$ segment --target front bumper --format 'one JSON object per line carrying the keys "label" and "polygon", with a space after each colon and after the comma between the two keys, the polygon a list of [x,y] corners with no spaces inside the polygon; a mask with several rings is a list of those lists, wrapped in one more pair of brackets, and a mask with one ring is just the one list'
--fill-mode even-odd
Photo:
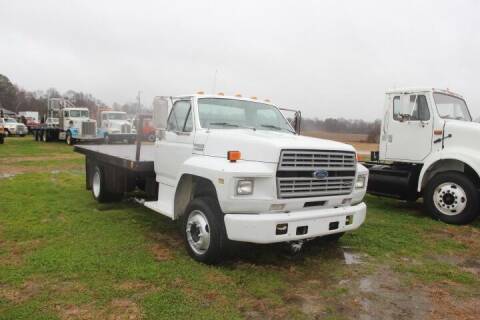
{"label": "front bumper", "polygon": [[[226,214],[224,217],[227,236],[230,240],[255,243],[271,243],[298,240],[317,237],[331,234],[354,230],[358,228],[364,221],[366,216],[366,204],[362,203],[352,206],[333,208],[304,210],[285,213],[238,214]],[[286,234],[276,234],[276,229],[278,224],[288,224],[288,230]],[[347,220],[351,218],[351,223],[347,225]]]}

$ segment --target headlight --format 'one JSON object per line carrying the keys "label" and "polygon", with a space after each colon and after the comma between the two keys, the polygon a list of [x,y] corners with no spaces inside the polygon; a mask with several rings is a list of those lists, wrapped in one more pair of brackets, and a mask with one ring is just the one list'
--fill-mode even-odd
{"label": "headlight", "polygon": [[252,179],[243,179],[237,181],[236,192],[237,195],[251,195],[253,192],[254,183]]}
{"label": "headlight", "polygon": [[355,185],[355,188],[358,189],[363,189],[365,187],[366,179],[367,176],[365,175],[359,175],[357,178]]}

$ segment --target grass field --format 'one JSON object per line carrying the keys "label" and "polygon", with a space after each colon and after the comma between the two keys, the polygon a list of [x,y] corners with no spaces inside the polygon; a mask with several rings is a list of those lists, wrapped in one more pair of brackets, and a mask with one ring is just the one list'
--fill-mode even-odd
{"label": "grass field", "polygon": [[451,226],[432,220],[422,212],[420,203],[410,204],[367,196],[368,214],[366,222],[359,230],[346,235],[336,244],[312,242],[298,255],[290,256],[279,246],[244,246],[220,266],[207,266],[194,262],[187,255],[175,223],[128,200],[114,204],[97,204],[85,189],[83,158],[61,143],[39,143],[26,138],[8,138],[0,151],[0,319],[302,319],[480,319],[480,220],[469,226]]}

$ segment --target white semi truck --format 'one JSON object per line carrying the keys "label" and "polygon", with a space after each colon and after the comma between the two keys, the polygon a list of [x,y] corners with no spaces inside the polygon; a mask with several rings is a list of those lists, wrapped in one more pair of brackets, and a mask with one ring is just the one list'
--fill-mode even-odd
{"label": "white semi truck", "polygon": [[76,107],[73,103],[66,99],[62,98],[52,98],[48,100],[48,114],[45,122],[32,131],[36,141],[41,141],[45,142],[62,140],[71,146],[78,141],[96,141],[104,138],[98,134],[96,121],[90,118],[89,108]]}
{"label": "white semi truck", "polygon": [[103,136],[105,144],[112,143],[117,141],[121,141],[129,143],[134,143],[136,136],[136,132],[131,123],[127,117],[127,113],[122,111],[116,111],[109,109],[107,110],[100,110],[98,119],[100,124],[99,135]]}
{"label": "white semi truck", "polygon": [[373,194],[392,197],[404,200],[415,201],[422,196],[426,210],[434,217],[447,223],[456,224],[466,224],[475,219],[480,213],[479,201],[480,179],[480,148],[477,140],[480,136],[480,124],[473,121],[465,100],[462,96],[451,91],[431,88],[407,88],[386,91],[384,111],[380,137],[379,152],[372,153],[373,162],[367,163],[370,173],[368,191]]}
{"label": "white semi truck", "polygon": [[177,97],[157,97],[154,103],[154,121],[160,130],[155,145],[104,145],[76,146],[75,150],[86,155],[86,186],[98,201],[118,201],[125,193],[140,188],[146,192],[145,206],[173,220],[180,219],[187,250],[194,259],[207,263],[213,263],[221,259],[229,241],[257,243],[300,242],[321,236],[337,240],[344,232],[357,229],[365,220],[367,206],[363,203],[369,171],[357,161],[355,149],[349,145],[337,142],[301,136],[292,127],[278,108],[273,104],[252,99],[214,95],[195,94]]}

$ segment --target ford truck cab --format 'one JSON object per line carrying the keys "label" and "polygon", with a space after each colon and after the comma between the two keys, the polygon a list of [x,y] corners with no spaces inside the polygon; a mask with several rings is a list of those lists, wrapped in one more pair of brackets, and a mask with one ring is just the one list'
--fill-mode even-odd
{"label": "ford truck cab", "polygon": [[256,243],[269,243],[299,241],[325,236],[338,239],[344,232],[357,229],[365,220],[366,206],[363,202],[369,171],[357,161],[355,149],[350,145],[333,141],[301,136],[292,127],[279,109],[273,104],[252,99],[214,95],[197,94],[177,97],[157,97],[154,102],[154,117],[160,128],[155,145],[154,169],[158,188],[158,200],[144,203],[147,207],[172,219],[181,219],[188,252],[198,261],[213,262],[220,257],[228,240]]}
{"label": "ford truck cab", "polygon": [[461,224],[470,222],[479,215],[480,162],[480,148],[477,140],[480,135],[480,124],[473,121],[465,100],[461,95],[450,91],[432,88],[405,88],[386,91],[385,101],[379,148],[379,152],[373,155],[375,162],[368,164],[370,171],[369,192],[380,195],[389,196],[405,200],[414,201],[421,196],[427,210],[434,217],[448,223]]}

